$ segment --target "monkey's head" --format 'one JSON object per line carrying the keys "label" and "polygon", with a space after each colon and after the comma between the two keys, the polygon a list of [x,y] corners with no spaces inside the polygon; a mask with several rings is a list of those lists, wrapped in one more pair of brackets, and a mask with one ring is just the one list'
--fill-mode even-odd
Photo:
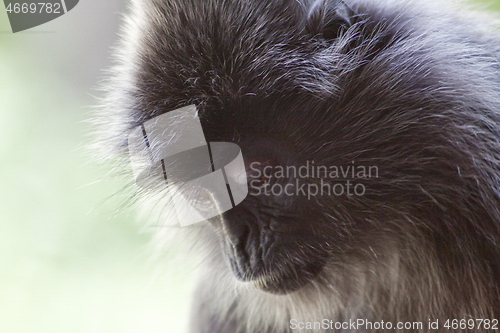
{"label": "monkey's head", "polygon": [[[291,293],[310,283],[331,283],[331,272],[349,281],[349,262],[363,263],[367,267],[387,266],[394,253],[401,259],[399,268],[415,274],[424,274],[409,263],[445,262],[460,248],[447,250],[445,245],[457,241],[471,253],[490,247],[488,234],[498,227],[490,221],[498,218],[498,211],[489,204],[499,203],[491,182],[497,178],[495,166],[484,156],[494,156],[500,149],[490,144],[498,131],[492,114],[482,115],[465,105],[472,92],[460,88],[464,77],[453,77],[453,65],[446,62],[446,50],[424,35],[412,32],[411,21],[395,10],[388,17],[367,5],[349,5],[341,1],[305,1],[142,0],[136,2],[135,14],[128,25],[134,28],[125,42],[114,95],[122,111],[123,134],[150,119],[191,104],[197,105],[204,134],[209,142],[234,142],[240,146],[245,163],[250,194],[237,207],[210,221],[211,233],[217,235],[226,264],[239,280],[253,283],[256,287],[272,293]],[[466,243],[461,237],[463,233],[470,235]],[[413,259],[403,264],[405,255]]]}

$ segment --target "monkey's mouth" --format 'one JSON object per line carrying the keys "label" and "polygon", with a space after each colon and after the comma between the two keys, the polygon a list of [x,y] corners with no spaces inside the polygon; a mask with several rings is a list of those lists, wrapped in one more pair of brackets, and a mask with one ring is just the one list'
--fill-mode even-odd
{"label": "monkey's mouth", "polygon": [[255,287],[267,292],[275,294],[286,294],[297,290],[308,284],[310,281],[314,280],[321,271],[324,265],[324,261],[316,261],[318,262],[311,263],[305,266],[301,266],[291,267],[286,270],[282,270],[278,269],[271,273],[259,275],[256,279],[253,280]]}
{"label": "monkey's mouth", "polygon": [[[304,247],[297,243],[293,243],[286,244],[277,239],[270,244],[266,243],[254,242],[250,239],[246,239],[246,242],[242,241],[236,244],[226,241],[225,251],[229,259],[230,266],[236,278],[241,281],[248,282],[252,282],[254,286],[264,291],[276,294],[286,294],[298,290],[316,278],[323,268],[327,259],[317,253],[313,254],[304,253]],[[298,247],[292,247],[291,244],[295,244]]]}

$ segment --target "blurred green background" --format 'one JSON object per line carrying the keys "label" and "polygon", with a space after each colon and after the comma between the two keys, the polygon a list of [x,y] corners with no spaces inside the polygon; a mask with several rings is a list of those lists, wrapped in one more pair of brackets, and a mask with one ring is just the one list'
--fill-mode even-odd
{"label": "blurred green background", "polygon": [[117,210],[124,200],[123,196],[113,197],[125,185],[119,180],[101,180],[110,171],[90,162],[84,148],[89,142],[89,125],[84,122],[90,117],[91,106],[97,104],[95,88],[104,68],[109,66],[110,47],[115,42],[120,15],[124,10],[124,1],[81,0],[77,7],[59,19],[25,32],[12,35],[3,3],[0,7],[0,333],[134,332],[185,332],[193,271],[167,258],[160,267],[151,264],[148,246],[150,236],[136,220],[133,209]]}
{"label": "blurred green background", "polygon": [[[82,148],[90,141],[86,134],[90,127],[83,122],[90,117],[91,106],[97,103],[94,97],[98,79],[104,77],[101,70],[109,66],[110,47],[116,40],[117,27],[124,8],[123,0],[82,0],[74,10],[54,21],[22,33],[12,35],[3,4],[0,8],[0,332],[16,333],[119,332],[185,332],[194,269],[176,263],[174,251],[160,264],[151,265],[148,244],[151,237],[136,220],[133,209],[117,210],[125,198],[112,196],[124,186],[121,180],[101,180],[108,171],[90,161]],[[500,0],[488,1],[489,10],[500,10]]]}

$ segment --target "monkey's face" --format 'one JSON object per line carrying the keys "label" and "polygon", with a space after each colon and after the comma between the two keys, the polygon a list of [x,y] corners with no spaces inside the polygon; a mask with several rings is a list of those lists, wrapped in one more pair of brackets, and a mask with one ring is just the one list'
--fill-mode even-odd
{"label": "monkey's face", "polygon": [[137,58],[137,75],[133,90],[128,93],[134,97],[133,125],[137,125],[160,114],[191,104],[197,105],[204,133],[208,142],[234,142],[240,146],[245,161],[249,194],[243,202],[211,223],[219,235],[227,263],[238,280],[253,282],[258,288],[275,293],[284,293],[296,290],[317,277],[333,252],[345,248],[343,239],[347,234],[348,217],[337,225],[331,223],[341,210],[330,208],[343,206],[328,195],[312,196],[308,186],[314,183],[317,191],[320,185],[318,177],[302,174],[313,164],[325,166],[348,161],[346,156],[354,152],[343,147],[342,154],[338,156],[343,126],[334,112],[338,97],[334,95],[338,89],[337,74],[346,68],[334,69],[338,60],[326,55],[344,42],[336,40],[350,25],[349,10],[339,2],[338,7],[310,9],[295,1],[278,1],[272,5],[257,1],[252,3],[192,0],[178,6],[168,1],[153,1],[142,8],[149,19],[140,32],[142,48]]}
{"label": "monkey's face", "polygon": [[[371,61],[391,41],[389,32],[379,32],[383,27],[350,16],[351,12],[338,1],[336,7],[327,1],[313,8],[307,8],[298,1],[277,1],[272,6],[266,1],[245,2],[189,0],[179,6],[167,1],[154,1],[144,7],[149,19],[140,32],[141,48],[135,60],[135,82],[128,94],[133,97],[131,128],[164,113],[191,104],[197,105],[203,130],[208,142],[234,142],[240,146],[246,166],[249,195],[241,204],[211,222],[218,234],[226,261],[237,279],[252,282],[259,288],[274,293],[287,293],[298,289],[313,280],[321,278],[326,262],[348,262],[347,258],[369,256],[388,239],[407,232],[405,225],[414,228],[419,222],[406,223],[410,214],[419,214],[424,221],[427,209],[409,207],[408,202],[430,203],[428,192],[421,190],[425,183],[420,181],[425,174],[431,191],[438,183],[456,181],[442,176],[453,174],[452,163],[440,165],[442,140],[425,128],[425,112],[433,112],[434,97],[416,96],[408,91],[421,91],[432,75],[401,77],[401,70],[392,68],[391,62],[400,60],[389,56],[382,62]],[[366,171],[374,166],[393,178],[381,182]],[[422,64],[414,65],[409,59],[407,71],[422,70]],[[327,168],[321,176],[317,167]],[[361,190],[352,189],[357,184],[363,185]],[[388,87],[384,82],[396,82]],[[433,152],[427,147],[439,147]]]}

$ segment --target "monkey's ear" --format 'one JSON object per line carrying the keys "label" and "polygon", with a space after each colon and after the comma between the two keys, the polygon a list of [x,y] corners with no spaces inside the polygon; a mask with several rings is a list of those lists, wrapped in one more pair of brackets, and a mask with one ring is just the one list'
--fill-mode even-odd
{"label": "monkey's ear", "polygon": [[350,7],[341,0],[314,0],[311,5],[308,13],[306,27],[308,32],[314,35],[321,35],[328,40],[337,38],[343,30],[346,30],[353,24],[355,13]]}

